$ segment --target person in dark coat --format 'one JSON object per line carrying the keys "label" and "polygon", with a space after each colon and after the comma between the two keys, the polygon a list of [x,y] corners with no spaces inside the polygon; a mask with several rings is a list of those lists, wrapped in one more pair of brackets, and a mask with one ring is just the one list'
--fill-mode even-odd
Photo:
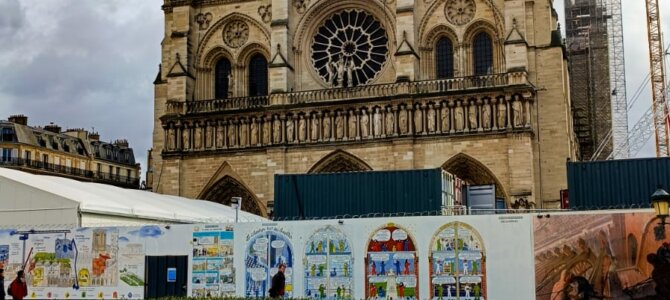
{"label": "person in dark coat", "polygon": [[28,295],[27,286],[25,279],[24,271],[22,270],[21,270],[17,272],[17,276],[15,280],[11,283],[9,287],[10,295],[15,300],[21,300]]}
{"label": "person in dark coat", "polygon": [[4,279],[4,269],[0,268],[0,300],[5,300],[6,296],[5,290]]}
{"label": "person in dark coat", "polygon": [[284,297],[285,293],[285,277],[284,272],[287,266],[281,262],[278,266],[278,272],[272,277],[271,286],[269,293],[270,297],[274,299],[280,298]]}

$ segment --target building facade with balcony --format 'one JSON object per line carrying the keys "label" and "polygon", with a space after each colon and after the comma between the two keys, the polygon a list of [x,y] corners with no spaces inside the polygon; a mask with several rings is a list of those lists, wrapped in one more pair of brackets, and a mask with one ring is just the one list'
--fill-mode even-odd
{"label": "building facade with balcony", "polygon": [[566,188],[565,160],[574,159],[577,151],[572,126],[567,67],[555,13],[550,0],[271,0],[256,1],[218,0],[164,0],[165,36],[162,45],[162,62],[155,84],[154,136],[147,182],[155,192],[205,199],[228,204],[232,196],[243,196],[243,210],[266,215],[268,202],[273,201],[274,174],[443,168],[471,184],[495,184],[497,196],[511,204],[521,199],[546,208],[559,206],[560,190]]}
{"label": "building facade with balcony", "polygon": [[36,174],[59,176],[84,181],[103,183],[128,188],[139,189],[140,165],[135,162],[133,150],[129,146],[127,140],[120,140],[110,143],[100,141],[98,133],[90,133],[82,129],[69,129],[63,132],[59,126],[52,124],[41,127],[28,126],[28,118],[21,115],[9,116],[7,121],[0,120],[0,167],[12,168]]}

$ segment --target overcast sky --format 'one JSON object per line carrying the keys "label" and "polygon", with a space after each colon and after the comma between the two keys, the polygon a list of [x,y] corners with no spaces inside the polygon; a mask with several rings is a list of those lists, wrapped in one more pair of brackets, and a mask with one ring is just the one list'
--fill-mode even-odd
{"label": "overcast sky", "polygon": [[[146,171],[146,151],[152,146],[153,84],[160,58],[160,43],[163,36],[163,23],[162,0],[103,0],[99,1],[51,0],[0,0],[0,120],[14,114],[28,115],[30,125],[43,125],[53,122],[65,128],[95,128],[105,141],[123,138],[128,139],[131,147],[135,150],[136,160],[142,164],[142,172]],[[623,0],[627,87],[629,98],[649,72],[644,1]],[[649,86],[630,115],[629,123],[634,124],[650,105]],[[660,0],[664,30],[670,32],[670,6]],[[640,155],[645,156],[655,155],[651,142]],[[563,1],[559,1],[554,5],[563,19]]]}

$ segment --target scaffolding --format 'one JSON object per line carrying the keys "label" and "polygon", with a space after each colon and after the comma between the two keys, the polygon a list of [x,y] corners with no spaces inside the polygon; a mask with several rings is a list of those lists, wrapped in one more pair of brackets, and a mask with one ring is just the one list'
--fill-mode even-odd
{"label": "scaffolding", "polygon": [[[570,0],[566,2],[566,25],[572,106],[575,133],[580,145],[580,160],[600,160],[608,158],[613,150],[627,147],[628,130],[623,36],[620,0]],[[620,151],[616,154],[621,158],[627,157],[627,151]]]}

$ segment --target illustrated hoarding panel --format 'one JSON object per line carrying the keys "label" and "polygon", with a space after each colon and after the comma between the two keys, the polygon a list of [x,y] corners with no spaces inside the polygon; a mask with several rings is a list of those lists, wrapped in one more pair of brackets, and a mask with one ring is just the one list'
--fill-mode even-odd
{"label": "illustrated hoarding panel", "polygon": [[258,233],[254,234],[247,242],[246,248],[245,267],[245,297],[265,298],[270,296],[268,292],[271,287],[271,279],[278,271],[278,267],[281,263],[286,265],[285,276],[286,278],[285,297],[291,298],[293,294],[293,248],[290,240],[288,236],[281,232],[273,230],[266,230],[261,228]]}
{"label": "illustrated hoarding panel", "polygon": [[234,240],[233,227],[214,224],[196,226],[193,233],[192,274],[191,282],[192,286],[191,292],[193,297],[218,297],[233,296],[235,293],[235,270],[233,265],[234,253]]}
{"label": "illustrated hoarding panel", "polygon": [[366,259],[366,299],[419,299],[417,257],[415,242],[406,230],[397,225],[390,223],[385,226],[375,231],[372,235],[368,243]]}
{"label": "illustrated hoarding panel", "polygon": [[351,270],[353,261],[350,242],[344,233],[332,226],[327,226],[317,230],[309,239],[305,247],[305,297],[312,298],[337,300],[344,299],[352,299],[353,283]]}
{"label": "illustrated hoarding panel", "polygon": [[[593,299],[653,299],[661,295],[670,298],[670,249],[667,238],[656,239],[655,230],[659,222],[653,213],[610,213],[552,215],[551,218],[534,219],[534,245],[536,277],[536,298],[540,300],[561,299],[568,297],[576,297],[581,294],[589,296]],[[666,284],[654,284],[654,280],[659,280]]]}

